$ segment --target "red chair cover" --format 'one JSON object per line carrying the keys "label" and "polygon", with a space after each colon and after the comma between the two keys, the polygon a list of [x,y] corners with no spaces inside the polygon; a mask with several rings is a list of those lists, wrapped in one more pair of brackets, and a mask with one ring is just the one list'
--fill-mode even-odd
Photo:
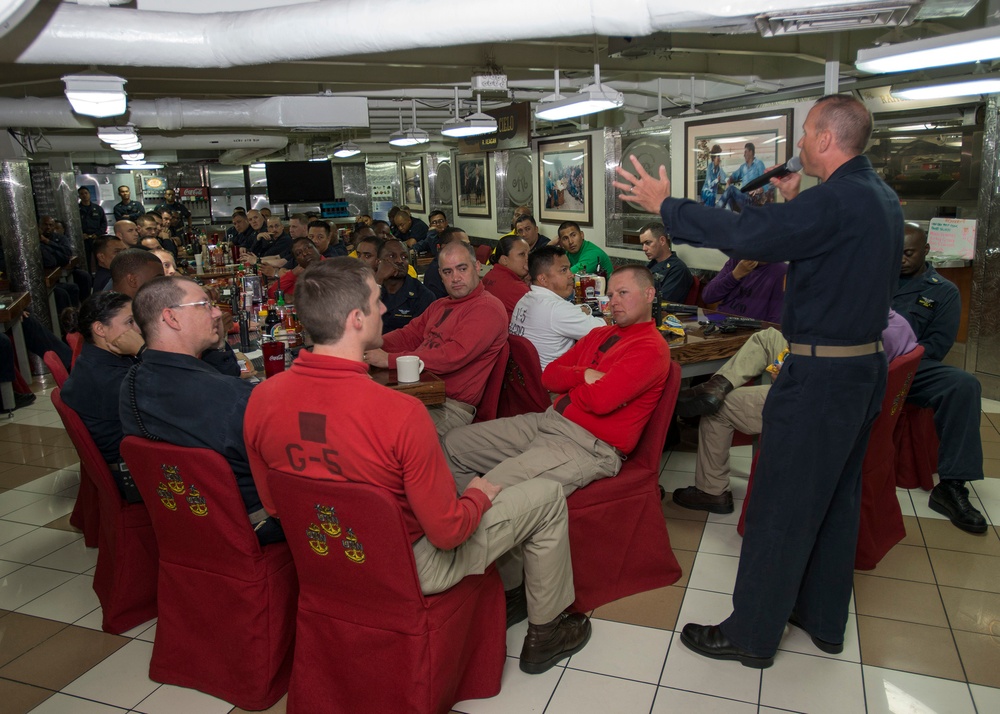
{"label": "red chair cover", "polygon": [[498,418],[514,416],[526,413],[543,412],[552,404],[548,391],[542,386],[540,363],[537,351],[533,344],[526,338],[510,334],[508,338],[510,353],[503,379],[503,384],[500,392],[497,413]]}
{"label": "red chair cover", "polygon": [[72,350],[71,367],[74,366],[77,359],[82,351],[84,340],[81,333],[77,331],[66,333],[65,340]]}
{"label": "red chair cover", "polygon": [[499,692],[505,656],[505,614],[503,588],[494,567],[481,576],[468,576],[448,591],[434,596],[423,596],[417,576],[411,544],[399,506],[389,491],[366,484],[337,482],[272,471],[268,481],[289,542],[300,582],[295,653],[287,710],[289,714],[325,712],[382,712],[423,714],[446,713],[456,701],[493,696]]}
{"label": "red chair cover", "polygon": [[[898,357],[890,364],[885,394],[879,415],[873,424],[862,468],[862,492],[860,520],[855,565],[856,569],[869,570],[874,569],[888,551],[905,537],[906,532],[896,493],[895,447],[892,436],[899,420],[912,379],[923,354],[923,348],[918,346],[913,351]],[[752,468],[738,528],[740,535],[744,533],[746,512],[754,476]]]}
{"label": "red chair cover", "polygon": [[473,423],[488,421],[497,418],[498,401],[503,384],[509,353],[509,346],[505,343],[496,358],[487,381],[481,401],[477,407],[477,411]]}
{"label": "red chair cover", "polygon": [[678,363],[672,362],[665,390],[642,434],[637,447],[624,463],[617,477],[597,480],[570,495],[567,501],[569,512],[569,529],[576,598],[571,607],[575,611],[584,612],[625,596],[672,584],[681,577],[681,569],[672,551],[663,514],[658,486],[661,454],[680,387],[681,369]]}
{"label": "red chair cover", "polygon": [[484,244],[475,247],[476,257],[479,263],[484,266],[488,263],[494,247]]}
{"label": "red chair cover", "polygon": [[893,436],[896,454],[896,465],[895,474],[897,487],[909,489],[920,488],[926,491],[932,490],[934,486],[933,475],[937,472],[938,462],[939,441],[934,422],[934,414],[932,409],[911,404],[905,404],[898,420]]}
{"label": "red chair cover", "polygon": [[59,388],[62,388],[68,378],[69,374],[57,354],[53,351],[49,350],[44,353],[43,360],[46,365],[49,369]]}
{"label": "red chair cover", "polygon": [[58,387],[52,391],[51,399],[80,457],[81,471],[85,469],[97,492],[100,521],[97,559],[93,587],[101,603],[103,612],[102,628],[107,632],[120,634],[157,616],[156,587],[158,552],[148,512],[144,504],[128,504],[122,498],[110,471],[80,417],[63,402]]}
{"label": "red chair cover", "polygon": [[699,305],[701,296],[701,283],[700,278],[696,275],[692,275],[693,281],[688,293],[683,304],[690,305]]}
{"label": "red chair cover", "polygon": [[149,674],[154,681],[197,689],[248,710],[267,709],[287,692],[290,674],[298,584],[288,544],[276,543],[261,547],[253,532],[231,468],[222,455],[207,449],[186,448],[129,436],[122,441],[121,452],[148,507],[159,550],[158,602],[159,615]]}

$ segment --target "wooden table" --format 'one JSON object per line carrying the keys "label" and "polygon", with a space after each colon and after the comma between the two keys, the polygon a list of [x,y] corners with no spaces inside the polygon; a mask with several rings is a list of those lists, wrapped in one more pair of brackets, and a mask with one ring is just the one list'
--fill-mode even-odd
{"label": "wooden table", "polygon": [[441,378],[425,370],[421,373],[419,382],[409,383],[398,383],[396,369],[384,369],[372,367],[369,372],[373,380],[382,385],[417,398],[426,406],[442,405],[445,401],[445,383]]}
{"label": "wooden table", "polygon": [[12,332],[14,346],[19,369],[23,378],[30,384],[32,374],[21,323],[24,312],[31,303],[30,293],[24,292],[2,292],[0,296],[0,323],[5,331],[9,328]]}
{"label": "wooden table", "polygon": [[[733,356],[754,333],[760,330],[742,329],[727,334],[718,332],[705,336],[705,327],[698,324],[698,317],[693,316],[678,316],[685,328],[686,333],[684,337],[675,337],[668,333],[663,333],[669,344],[672,358],[681,365],[683,378],[715,373],[729,358]],[[712,316],[729,316],[724,313],[704,309],[705,320]],[[779,328],[778,324],[763,322],[761,330],[772,327]]]}

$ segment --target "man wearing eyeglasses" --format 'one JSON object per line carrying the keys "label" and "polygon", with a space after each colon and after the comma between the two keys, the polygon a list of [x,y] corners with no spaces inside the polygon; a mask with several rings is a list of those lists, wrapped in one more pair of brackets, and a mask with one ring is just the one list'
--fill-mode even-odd
{"label": "man wearing eyeglasses", "polygon": [[[132,369],[123,383],[120,398],[120,412],[124,434],[160,440],[179,446],[210,449],[222,455],[231,466],[248,514],[249,523],[261,544],[283,540],[284,536],[276,519],[267,517],[252,479],[243,438],[243,417],[252,387],[247,382],[220,374],[198,357],[218,342],[216,324],[221,315],[201,287],[189,279],[178,276],[160,276],[146,283],[136,293],[133,303],[133,314],[147,344],[141,364]],[[201,404],[213,405],[208,409],[191,409],[191,395],[197,394]]]}

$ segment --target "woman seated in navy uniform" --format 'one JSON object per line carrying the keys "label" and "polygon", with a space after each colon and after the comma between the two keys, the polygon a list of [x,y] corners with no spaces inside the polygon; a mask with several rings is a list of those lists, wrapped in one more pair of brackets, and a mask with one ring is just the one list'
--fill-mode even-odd
{"label": "woman seated in navy uniform", "polygon": [[76,314],[77,328],[85,340],[84,346],[62,391],[63,401],[79,415],[112,472],[123,498],[130,503],[141,502],[141,497],[119,453],[123,432],[119,414],[119,396],[120,386],[130,368],[136,361],[135,357],[144,345],[144,341],[133,319],[130,297],[117,292],[103,292],[95,294],[86,300]]}

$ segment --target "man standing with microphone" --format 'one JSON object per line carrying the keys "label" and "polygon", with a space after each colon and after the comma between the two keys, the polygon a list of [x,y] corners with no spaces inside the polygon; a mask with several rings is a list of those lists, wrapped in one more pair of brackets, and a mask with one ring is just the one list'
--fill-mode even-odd
{"label": "man standing with microphone", "polygon": [[664,166],[653,179],[633,157],[637,176],[619,168],[621,199],[660,214],[674,241],[719,249],[731,257],[772,262],[789,260],[782,330],[791,352],[767,398],[763,413],[763,437],[733,600],[734,613],[719,625],[685,624],[681,640],[693,651],[711,658],[736,660],[747,667],[770,667],[787,622],[806,630],[817,647],[828,653],[841,652],[847,620],[860,511],[861,468],[872,424],[879,412],[888,372],[881,343],[902,251],[903,217],[896,194],[878,177],[863,154],[871,135],[872,119],[864,105],[849,96],[831,95],[820,98],[806,117],[799,146],[803,170],[823,183],[800,193],[800,174],[771,179],[787,202],[743,209],[739,214],[713,210],[686,199],[673,198]]}

